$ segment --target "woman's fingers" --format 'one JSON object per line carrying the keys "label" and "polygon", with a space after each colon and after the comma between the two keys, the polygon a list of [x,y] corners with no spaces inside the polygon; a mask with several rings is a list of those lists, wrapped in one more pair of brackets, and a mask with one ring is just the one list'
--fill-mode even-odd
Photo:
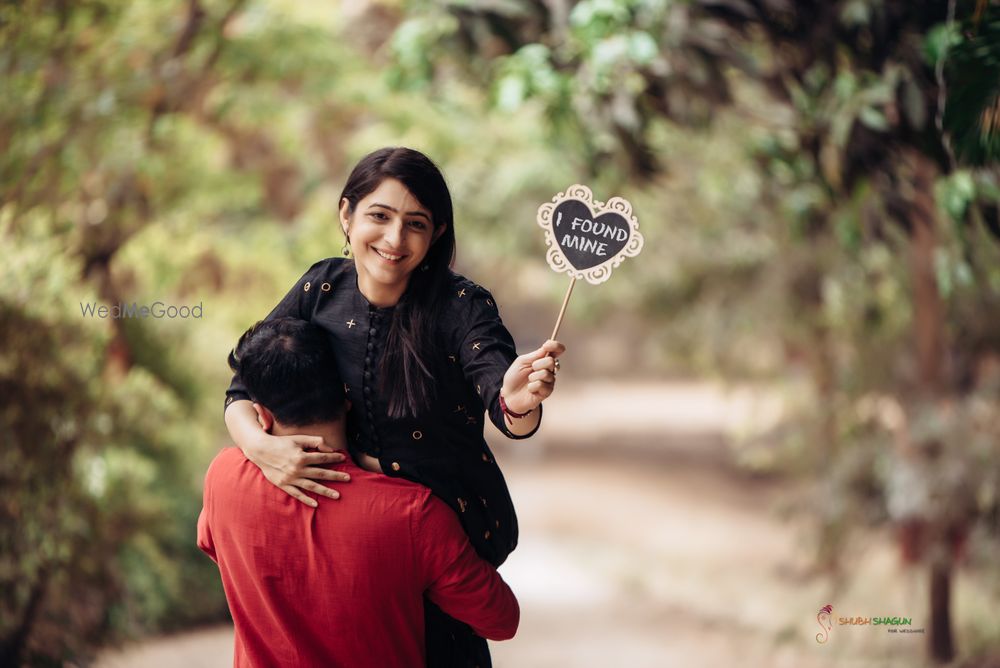
{"label": "woman's fingers", "polygon": [[[279,484],[279,488],[297,500],[304,504],[314,508],[318,505],[316,501],[305,494],[304,491],[306,491],[335,500],[340,499],[340,493],[337,491],[314,481],[304,478],[297,478],[286,484]],[[324,473],[332,473],[325,471],[320,471]]]}
{"label": "woman's fingers", "polygon": [[555,374],[551,371],[547,369],[544,369],[530,373],[528,377],[529,385],[531,382],[538,381],[551,384],[555,382]]}
{"label": "woman's fingers", "polygon": [[302,478],[317,480],[326,480],[340,482],[347,482],[351,480],[350,475],[344,472],[327,469],[311,467],[301,469],[300,474]]}
{"label": "woman's fingers", "polygon": [[[310,449],[328,453],[332,453],[334,449],[325,443],[324,439],[319,436],[295,435],[291,437],[296,445],[303,449]],[[341,454],[341,461],[344,459]]]}
{"label": "woman's fingers", "polygon": [[525,364],[530,364],[534,369],[534,363],[549,358],[556,358],[563,354],[566,350],[565,345],[555,340],[549,339],[541,347],[522,356],[518,360]]}
{"label": "woman's fingers", "polygon": [[302,453],[300,460],[301,466],[315,466],[319,465],[340,463],[345,461],[345,456],[341,453],[311,452]]}
{"label": "woman's fingers", "polygon": [[532,369],[535,361],[543,357],[542,349],[538,349],[517,357],[513,365],[512,366],[522,369]]}
{"label": "woman's fingers", "polygon": [[552,394],[558,368],[556,358],[565,352],[565,347],[562,343],[550,339],[539,348],[518,357],[504,375],[502,391],[508,404],[513,410],[517,410],[515,403],[523,407],[532,408]]}
{"label": "woman's fingers", "polygon": [[281,485],[279,488],[297,500],[308,506],[315,508],[317,507],[318,503],[304,494],[303,492],[293,485]]}
{"label": "woman's fingers", "polygon": [[335,490],[310,480],[304,478],[300,478],[293,484],[307,491],[335,500],[340,498],[340,493]]}
{"label": "woman's fingers", "polygon": [[566,349],[564,344],[554,339],[549,339],[543,344],[541,348],[545,353],[547,355],[553,357],[558,357],[564,353]]}
{"label": "woman's fingers", "polygon": [[543,400],[544,399],[551,395],[554,386],[553,384],[540,381],[535,381],[528,383],[527,388],[529,393],[538,397]]}
{"label": "woman's fingers", "polygon": [[547,356],[536,360],[532,364],[532,369],[536,371],[543,370],[543,369],[554,370],[556,359],[553,357]]}

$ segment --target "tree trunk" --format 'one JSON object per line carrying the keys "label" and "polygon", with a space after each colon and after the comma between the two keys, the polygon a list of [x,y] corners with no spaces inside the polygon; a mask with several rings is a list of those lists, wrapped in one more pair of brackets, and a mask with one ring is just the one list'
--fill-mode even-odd
{"label": "tree trunk", "polygon": [[934,263],[937,239],[936,226],[936,210],[933,194],[935,167],[926,157],[917,155],[912,161],[914,195],[911,202],[909,222],[912,230],[911,247],[911,272],[914,328],[920,389],[929,398],[939,396],[943,387],[945,334],[944,327],[944,308],[938,287]]}
{"label": "tree trunk", "polygon": [[[927,399],[934,400],[942,395],[945,383],[945,320],[944,305],[939,291],[934,261],[937,241],[936,222],[936,208],[933,196],[933,188],[937,169],[933,162],[914,150],[909,156],[908,166],[911,170],[913,195],[910,201],[909,221],[911,228],[911,283],[913,306],[913,319],[919,386],[921,392]],[[950,602],[952,567],[951,552],[941,542],[944,532],[934,537],[938,544],[931,547],[931,569],[929,651],[933,660],[942,663],[950,661],[955,655],[955,645],[951,625]]]}
{"label": "tree trunk", "polygon": [[[822,453],[821,458],[816,460],[817,472],[820,476],[831,461],[837,461],[840,451],[838,432],[836,363],[834,356],[830,331],[826,325],[818,322],[810,330],[810,367],[813,383],[817,393],[819,415],[818,452]],[[842,555],[845,545],[847,523],[849,520],[842,512],[832,516],[824,514],[821,525],[816,567],[826,574],[839,575]],[[822,307],[821,303],[810,304],[811,313],[819,314]]]}
{"label": "tree trunk", "polygon": [[7,637],[0,640],[0,665],[7,666],[16,666],[21,665],[21,657],[43,600],[48,582],[48,572],[44,569],[38,573],[38,578],[31,588],[28,600],[17,626]]}
{"label": "tree trunk", "polygon": [[951,575],[951,565],[949,556],[945,554],[943,559],[935,559],[931,566],[930,591],[931,618],[930,622],[929,649],[932,658],[939,663],[948,663],[955,657],[955,652],[950,613]]}
{"label": "tree trunk", "polygon": [[[132,366],[133,360],[131,350],[125,332],[125,326],[122,319],[110,319],[113,335],[107,346],[104,375],[106,381],[115,382],[125,377]],[[98,293],[103,301],[110,307],[122,301],[121,295],[114,281],[110,266],[112,254],[90,266],[87,278],[96,283]]]}

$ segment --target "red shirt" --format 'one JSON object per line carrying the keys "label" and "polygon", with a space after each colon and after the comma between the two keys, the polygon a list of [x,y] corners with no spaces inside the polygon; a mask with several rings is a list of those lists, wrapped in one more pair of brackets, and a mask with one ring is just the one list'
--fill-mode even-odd
{"label": "red shirt", "polygon": [[206,475],[203,508],[198,524],[198,546],[217,562],[235,626],[235,666],[344,666],[414,667],[425,664],[423,594],[448,614],[469,624],[481,636],[499,641],[513,636],[519,623],[519,608],[514,595],[493,567],[476,555],[454,512],[425,488],[405,480],[368,472],[350,462],[333,467],[351,474],[352,482],[339,486],[341,500],[318,497],[319,508],[309,508],[273,486],[237,448],[226,448],[214,459]]}

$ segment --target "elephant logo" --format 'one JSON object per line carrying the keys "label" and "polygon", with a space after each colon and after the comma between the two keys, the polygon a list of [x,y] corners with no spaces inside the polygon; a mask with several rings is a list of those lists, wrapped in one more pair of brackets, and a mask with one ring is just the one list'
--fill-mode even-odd
{"label": "elephant logo", "polygon": [[824,644],[828,641],[830,633],[832,629],[832,605],[828,604],[820,609],[816,617],[822,632],[816,634],[815,638],[818,644]]}

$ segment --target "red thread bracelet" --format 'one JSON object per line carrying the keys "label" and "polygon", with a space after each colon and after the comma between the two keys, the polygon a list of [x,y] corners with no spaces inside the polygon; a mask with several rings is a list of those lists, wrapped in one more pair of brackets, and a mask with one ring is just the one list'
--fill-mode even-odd
{"label": "red thread bracelet", "polygon": [[509,418],[522,418],[532,413],[534,409],[531,409],[524,413],[517,413],[511,410],[507,405],[502,394],[499,397],[499,403],[502,411],[508,419],[507,421],[512,424],[512,422]]}

